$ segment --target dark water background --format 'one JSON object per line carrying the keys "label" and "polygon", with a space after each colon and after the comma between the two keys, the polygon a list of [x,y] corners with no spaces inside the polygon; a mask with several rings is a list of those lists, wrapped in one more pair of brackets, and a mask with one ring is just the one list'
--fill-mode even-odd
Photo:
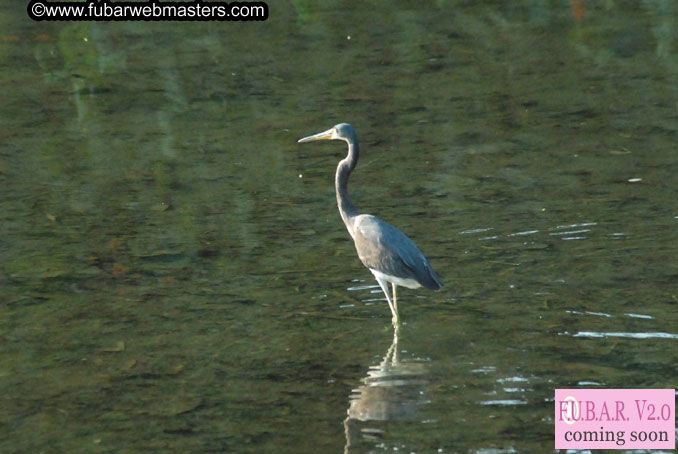
{"label": "dark water background", "polygon": [[[671,1],[591,1],[269,2],[269,20],[259,23],[155,23],[33,22],[26,15],[25,2],[14,0],[0,5],[0,447],[2,453],[299,453],[303,452],[526,453],[553,451],[553,397],[555,387],[674,388],[678,385],[677,144],[678,136],[678,3]],[[296,144],[296,140],[341,122],[353,123],[362,141],[362,157],[349,186],[357,206],[398,226],[416,241],[447,285],[441,292],[400,290],[402,326],[395,346],[389,310],[370,273],[360,264],[335,207],[333,181],[334,165],[346,153],[343,142]]]}

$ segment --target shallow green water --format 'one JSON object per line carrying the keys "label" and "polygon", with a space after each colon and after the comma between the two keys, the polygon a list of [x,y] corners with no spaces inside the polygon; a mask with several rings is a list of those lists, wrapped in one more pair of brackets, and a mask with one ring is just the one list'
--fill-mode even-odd
{"label": "shallow green water", "polygon": [[[553,397],[555,387],[675,388],[678,341],[676,142],[678,138],[678,7],[672,2],[511,2],[447,1],[417,4],[273,2],[265,23],[36,23],[27,18],[23,1],[1,6],[0,81],[2,88],[0,143],[0,452],[47,452],[276,452],[524,453],[553,451]],[[336,210],[333,183],[335,164],[345,153],[344,143],[297,144],[295,140],[343,121],[354,124],[362,141],[362,156],[349,186],[357,207],[396,225],[415,240],[447,285],[441,292],[400,290],[402,326],[395,346],[389,310],[370,273],[361,266]]]}

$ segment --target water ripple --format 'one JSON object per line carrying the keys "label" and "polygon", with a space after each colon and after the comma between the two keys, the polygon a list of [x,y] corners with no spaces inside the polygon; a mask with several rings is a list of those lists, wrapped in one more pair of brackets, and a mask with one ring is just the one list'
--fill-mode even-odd
{"label": "water ripple", "polygon": [[578,223],[566,225],[559,225],[554,228],[555,229],[556,229],[576,228],[581,227],[593,226],[597,225],[597,222],[589,222],[587,223]]}
{"label": "water ripple", "polygon": [[361,285],[357,286],[352,286],[347,288],[348,291],[357,291],[373,289],[375,288],[379,288],[379,286],[377,285]]}
{"label": "water ripple", "polygon": [[639,314],[631,313],[626,313],[623,315],[625,315],[632,318],[649,319],[655,319],[655,317],[650,315]]}
{"label": "water ripple", "polygon": [[561,335],[565,335],[574,337],[595,338],[599,338],[616,337],[623,338],[646,339],[678,339],[678,334],[662,332],[639,332],[635,333],[631,332],[597,332],[581,331],[574,334],[568,332],[558,333]]}
{"label": "water ripple", "polygon": [[592,230],[590,229],[581,229],[577,230],[571,230],[559,232],[555,232],[548,234],[553,236],[560,235],[568,235],[582,233],[589,232]]}
{"label": "water ripple", "polygon": [[503,399],[501,400],[496,400],[480,401],[479,404],[489,406],[505,406],[526,405],[528,402],[524,400],[510,399]]}
{"label": "water ripple", "polygon": [[585,311],[584,312],[573,310],[567,310],[564,312],[577,315],[590,315],[611,318],[612,316],[613,315],[601,312]]}
{"label": "water ripple", "polygon": [[472,234],[486,232],[494,229],[491,227],[487,227],[489,228],[479,228],[466,230],[459,232],[460,235],[467,234]]}
{"label": "water ripple", "polygon": [[539,230],[528,230],[530,231],[525,231],[513,233],[506,235],[509,237],[518,236],[529,235],[534,234],[539,232]]}

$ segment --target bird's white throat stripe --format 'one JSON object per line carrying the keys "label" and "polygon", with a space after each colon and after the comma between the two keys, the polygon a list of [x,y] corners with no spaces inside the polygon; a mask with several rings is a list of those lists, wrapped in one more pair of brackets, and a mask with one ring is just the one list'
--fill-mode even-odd
{"label": "bird's white throat stripe", "polygon": [[[347,224],[347,230],[351,237],[351,238],[355,240],[355,235],[354,237],[353,229],[351,229]],[[356,224],[354,220],[353,225],[354,230],[356,228],[355,224]]]}
{"label": "bird's white throat stripe", "polygon": [[416,280],[407,278],[401,278],[386,274],[376,270],[370,269],[373,274],[377,280],[382,280],[393,283],[399,286],[410,288],[412,289],[422,287]]}

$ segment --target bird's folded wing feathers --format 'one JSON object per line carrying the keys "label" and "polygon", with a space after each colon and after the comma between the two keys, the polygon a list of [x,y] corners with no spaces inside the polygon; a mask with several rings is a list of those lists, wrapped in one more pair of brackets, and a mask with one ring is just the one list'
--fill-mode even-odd
{"label": "bird's folded wing feathers", "polygon": [[358,254],[362,262],[368,267],[394,276],[414,278],[418,263],[425,259],[421,253],[410,239],[397,229],[389,224],[371,215],[359,215],[355,222],[355,243]]}

